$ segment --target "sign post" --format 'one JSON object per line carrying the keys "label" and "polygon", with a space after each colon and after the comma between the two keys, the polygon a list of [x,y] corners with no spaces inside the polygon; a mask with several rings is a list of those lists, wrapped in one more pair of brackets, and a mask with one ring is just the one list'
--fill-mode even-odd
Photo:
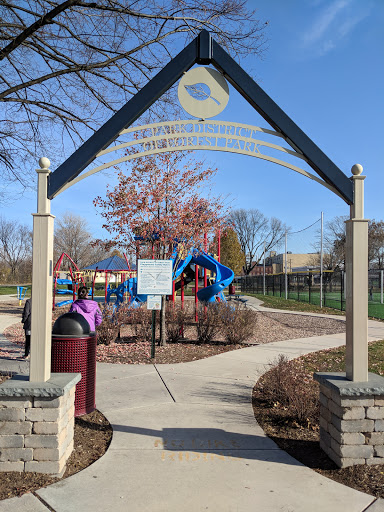
{"label": "sign post", "polygon": [[147,309],[152,310],[152,326],[151,349],[151,358],[155,358],[155,342],[156,320],[156,310],[161,310],[161,295],[170,295],[172,292],[172,278],[173,264],[172,260],[149,260],[139,259],[137,269],[137,293],[147,295]]}

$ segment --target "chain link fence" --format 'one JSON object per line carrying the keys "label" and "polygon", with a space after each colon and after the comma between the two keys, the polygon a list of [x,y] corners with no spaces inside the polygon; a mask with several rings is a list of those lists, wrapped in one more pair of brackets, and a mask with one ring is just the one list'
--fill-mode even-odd
{"label": "chain link fence", "polygon": [[[320,306],[322,301],[322,306],[345,311],[345,273],[342,271],[324,271],[322,290],[321,289],[320,271],[304,271],[302,272],[284,273],[253,276],[242,276],[236,278],[237,286],[241,288],[241,293],[264,294],[300,301]],[[368,314],[372,318],[384,319],[383,289],[383,270],[369,271],[368,282],[369,291]]]}

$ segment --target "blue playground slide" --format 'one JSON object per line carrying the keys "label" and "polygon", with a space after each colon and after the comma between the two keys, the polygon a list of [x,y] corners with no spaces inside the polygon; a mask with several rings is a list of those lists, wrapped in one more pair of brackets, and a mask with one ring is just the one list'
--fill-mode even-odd
{"label": "blue playground slide", "polygon": [[192,257],[192,262],[209,270],[215,274],[215,282],[207,287],[200,289],[197,293],[198,300],[202,302],[215,302],[217,296],[222,300],[226,300],[222,291],[234,280],[234,272],[229,268],[220,263],[207,253],[202,252],[198,255]]}
{"label": "blue playground slide", "polygon": [[[198,300],[202,302],[215,302],[217,297],[225,301],[223,290],[233,281],[234,275],[233,271],[227,267],[221,264],[208,254],[204,252],[192,252],[183,260],[179,261],[175,274],[174,280],[178,278],[188,265],[195,264],[211,271],[214,275],[215,282],[208,286],[199,290],[197,294]],[[132,298],[129,306],[137,307],[147,300],[147,295],[137,295],[137,278],[133,277],[121,284],[118,288],[114,289],[108,287],[107,292],[107,302],[110,302],[111,295],[116,295],[116,306],[124,302],[124,295],[128,292]]]}

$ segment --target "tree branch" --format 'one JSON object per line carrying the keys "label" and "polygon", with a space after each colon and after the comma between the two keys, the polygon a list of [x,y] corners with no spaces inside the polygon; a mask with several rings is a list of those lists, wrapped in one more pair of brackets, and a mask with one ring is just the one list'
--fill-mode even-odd
{"label": "tree branch", "polygon": [[40,18],[34,23],[27,28],[12,41],[4,48],[0,52],[0,61],[2,60],[18,47],[23,44],[24,41],[43,26],[51,23],[54,18],[69,7],[74,6],[77,2],[77,0],[67,0],[56,7],[51,11],[46,14]]}

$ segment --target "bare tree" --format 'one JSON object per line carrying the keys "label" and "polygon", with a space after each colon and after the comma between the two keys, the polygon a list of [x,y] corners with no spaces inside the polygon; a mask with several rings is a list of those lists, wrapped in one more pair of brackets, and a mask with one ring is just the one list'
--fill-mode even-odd
{"label": "bare tree", "polygon": [[11,280],[14,281],[17,275],[19,266],[31,256],[31,243],[32,239],[31,234],[31,230],[26,226],[13,221],[8,221],[1,217],[0,218],[0,257],[6,264],[9,267]]}
{"label": "bare tree", "polygon": [[345,269],[345,251],[346,235],[345,222],[349,218],[346,216],[337,216],[326,223],[324,233],[324,250],[327,255],[324,259],[324,268],[330,270]]}
{"label": "bare tree", "polygon": [[369,221],[368,230],[368,254],[369,268],[383,269],[384,265],[384,221],[375,221],[374,219]]}
{"label": "bare tree", "polygon": [[[326,228],[324,234],[324,243],[327,254],[327,265],[325,268],[333,269],[344,268],[345,262],[345,255],[346,233],[345,222],[350,217],[346,216],[339,216],[326,223]],[[384,221],[375,221],[374,219],[368,221],[368,260],[369,268],[382,268],[383,264],[384,250]]]}
{"label": "bare tree", "polygon": [[63,216],[56,221],[54,241],[54,257],[56,262],[63,252],[69,255],[80,269],[87,265],[95,262],[106,257],[104,250],[99,247],[93,247],[94,239],[90,231],[86,220],[82,217],[66,211]]}
{"label": "bare tree", "polygon": [[261,260],[263,256],[264,246],[264,242],[266,252],[274,248],[282,239],[287,229],[286,225],[282,223],[279,219],[273,217],[269,219],[256,209],[238,209],[232,211],[230,215],[230,221],[238,237],[242,250],[246,257],[246,262],[244,266],[244,272],[248,275],[252,270]]}
{"label": "bare tree", "polygon": [[[70,139],[75,147],[115,112],[186,44],[204,28],[210,31],[218,42],[223,45],[235,56],[262,53],[265,44],[264,28],[267,23],[260,22],[245,0],[172,0],[165,2],[158,0],[99,0],[95,1],[67,0],[62,2],[50,0],[0,0],[0,34],[1,44],[0,99],[3,103],[3,111],[0,120],[0,160],[4,179],[15,181],[26,187],[30,178],[21,164],[38,152],[39,156],[53,144],[56,150],[48,153],[52,160],[61,158],[72,149],[65,142]],[[164,94],[160,112],[164,112],[164,102],[170,101],[170,97]],[[59,147],[64,148],[62,153],[58,152]]]}

